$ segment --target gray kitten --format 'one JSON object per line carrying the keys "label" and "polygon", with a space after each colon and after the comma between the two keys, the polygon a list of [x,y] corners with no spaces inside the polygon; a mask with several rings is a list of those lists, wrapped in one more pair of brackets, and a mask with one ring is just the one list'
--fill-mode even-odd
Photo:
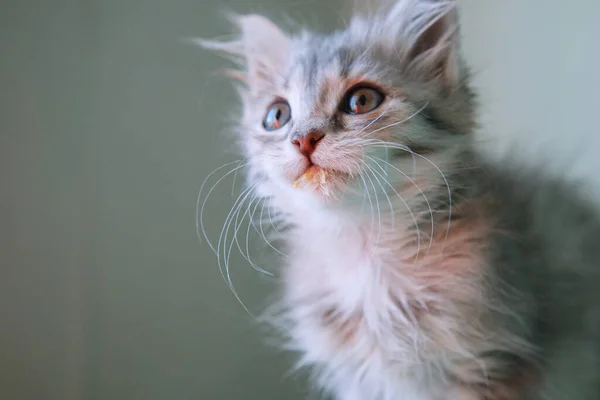
{"label": "gray kitten", "polygon": [[240,92],[245,109],[239,127],[248,178],[246,194],[266,199],[286,225],[282,299],[278,303],[274,321],[289,338],[289,346],[300,354],[300,365],[317,368],[316,383],[340,400],[419,400],[600,399],[600,220],[594,208],[579,197],[576,187],[515,168],[513,162],[493,163],[475,146],[476,108],[467,70],[459,55],[456,10],[453,1],[398,0],[374,16],[353,18],[346,29],[323,37],[309,32],[287,34],[263,17],[253,15],[234,18],[242,34],[232,42],[201,42],[202,46],[222,52],[242,68],[229,73],[244,84]]}

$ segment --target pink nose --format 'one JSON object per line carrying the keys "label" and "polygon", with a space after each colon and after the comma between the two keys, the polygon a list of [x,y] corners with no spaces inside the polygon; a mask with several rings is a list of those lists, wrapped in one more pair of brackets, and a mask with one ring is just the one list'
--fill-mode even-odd
{"label": "pink nose", "polygon": [[297,136],[291,141],[299,150],[303,155],[310,156],[314,152],[318,144],[325,135],[321,132],[317,131],[314,131],[302,136]]}

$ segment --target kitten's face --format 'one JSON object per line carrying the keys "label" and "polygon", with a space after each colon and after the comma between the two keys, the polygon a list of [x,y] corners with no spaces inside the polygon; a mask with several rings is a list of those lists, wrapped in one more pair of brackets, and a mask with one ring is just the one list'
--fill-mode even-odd
{"label": "kitten's face", "polygon": [[350,189],[367,185],[365,175],[374,182],[385,173],[380,166],[389,161],[390,144],[393,152],[411,156],[410,151],[399,147],[414,146],[427,149],[446,145],[457,132],[467,133],[472,126],[470,94],[463,85],[455,50],[453,25],[445,19],[451,10],[431,1],[401,0],[387,15],[371,21],[355,18],[347,29],[329,36],[319,36],[308,33],[292,37],[287,36],[268,20],[257,16],[240,17],[237,21],[243,33],[239,42],[203,44],[244,58],[245,71],[235,73],[248,87],[242,91],[244,110],[240,132],[250,169],[250,181],[257,184],[256,189],[263,196],[298,193],[325,202],[334,202]]}
{"label": "kitten's face", "polygon": [[307,36],[294,40],[292,46],[295,50],[289,54],[285,67],[277,75],[272,77],[272,86],[246,97],[242,133],[248,157],[253,168],[262,176],[283,190],[294,190],[312,194],[324,201],[331,201],[359,180],[362,172],[369,165],[367,157],[376,157],[365,153],[378,141],[401,141],[402,131],[401,126],[386,128],[406,119],[415,112],[415,106],[407,101],[401,90],[394,85],[393,75],[382,66],[367,60],[375,60],[367,49],[356,48],[352,51],[342,45],[342,37],[332,37],[321,40]]}

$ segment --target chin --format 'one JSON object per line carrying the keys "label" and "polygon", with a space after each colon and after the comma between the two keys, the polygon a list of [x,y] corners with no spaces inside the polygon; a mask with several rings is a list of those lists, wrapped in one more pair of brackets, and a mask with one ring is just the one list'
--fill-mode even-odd
{"label": "chin", "polygon": [[330,168],[326,168],[316,165],[312,165],[307,168],[305,172],[292,182],[293,187],[297,190],[312,193],[322,201],[326,203],[334,202],[340,198],[348,184],[349,178],[348,174]]}

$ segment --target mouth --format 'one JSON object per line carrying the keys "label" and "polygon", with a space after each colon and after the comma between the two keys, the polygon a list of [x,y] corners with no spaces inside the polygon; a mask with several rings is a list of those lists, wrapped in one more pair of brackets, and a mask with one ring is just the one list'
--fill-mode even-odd
{"label": "mouth", "polygon": [[303,174],[294,181],[293,185],[297,188],[305,184],[320,184],[322,185],[326,183],[327,177],[330,173],[327,169],[321,167],[314,164],[312,164],[308,167],[307,167]]}
{"label": "mouth", "polygon": [[326,198],[330,198],[332,194],[332,189],[334,188],[336,179],[335,172],[332,170],[313,164],[306,169],[304,173],[293,182],[294,188],[299,188],[313,190]]}

